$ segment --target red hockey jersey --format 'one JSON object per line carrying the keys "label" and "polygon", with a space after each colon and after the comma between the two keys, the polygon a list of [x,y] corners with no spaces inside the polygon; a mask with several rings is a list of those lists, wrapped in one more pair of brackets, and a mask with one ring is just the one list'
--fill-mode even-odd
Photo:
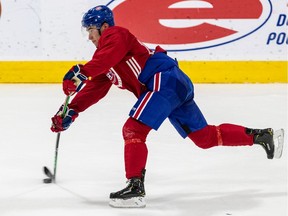
{"label": "red hockey jersey", "polygon": [[78,112],[82,112],[90,106],[96,103],[107,94],[112,84],[113,84],[122,89],[126,89],[134,93],[135,97],[139,97],[141,93],[145,90],[145,86],[137,79],[143,69],[148,58],[152,55],[152,51],[150,50],[143,44],[132,34],[127,29],[117,26],[113,26],[105,30],[102,34],[99,40],[98,47],[93,56],[92,60],[86,63],[80,70],[83,74],[92,78],[80,92],[74,98],[69,106],[71,108]]}

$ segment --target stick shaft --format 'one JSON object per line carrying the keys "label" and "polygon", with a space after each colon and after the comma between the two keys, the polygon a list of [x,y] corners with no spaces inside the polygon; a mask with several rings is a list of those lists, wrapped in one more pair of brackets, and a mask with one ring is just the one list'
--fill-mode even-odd
{"label": "stick shaft", "polygon": [[55,182],[56,182],[56,178],[57,164],[58,156],[58,152],[60,137],[61,133],[59,133],[61,132],[57,133],[56,144],[55,150],[54,161],[54,170],[53,179],[51,179]]}
{"label": "stick shaft", "polygon": [[[56,144],[55,150],[54,161],[54,170],[53,179],[52,179],[55,184],[56,181],[56,176],[57,166],[58,154],[58,150],[59,146],[60,138],[61,133],[59,132],[57,133]],[[66,112],[70,97],[69,95],[68,95],[65,100],[63,110],[62,117],[64,117]]]}

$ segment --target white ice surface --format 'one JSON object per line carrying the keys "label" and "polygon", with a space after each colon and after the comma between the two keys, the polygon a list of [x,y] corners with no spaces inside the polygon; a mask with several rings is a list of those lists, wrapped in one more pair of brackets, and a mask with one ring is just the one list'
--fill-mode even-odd
{"label": "white ice surface", "polygon": [[[0,85],[1,120],[0,129],[0,216],[115,216],[227,216],[287,216],[287,136],[282,159],[268,160],[264,151],[260,146],[244,147],[221,147],[204,150],[197,148],[189,139],[183,140],[166,120],[157,132],[152,131],[147,140],[149,151],[146,180],[146,209],[115,209],[108,206],[109,192],[124,188],[125,182],[121,129],[135,100],[134,96],[128,92],[112,88],[106,98],[80,115],[74,124],[65,132],[61,134],[58,163],[57,184],[43,184],[41,179],[46,178],[42,172],[43,165],[53,169],[53,165],[56,134],[50,132],[50,119],[65,98],[61,90],[61,85],[45,85]],[[272,127],[275,129],[284,128],[287,135],[287,84],[271,84],[269,85],[195,85],[196,100],[210,124],[233,123],[258,128]]]}

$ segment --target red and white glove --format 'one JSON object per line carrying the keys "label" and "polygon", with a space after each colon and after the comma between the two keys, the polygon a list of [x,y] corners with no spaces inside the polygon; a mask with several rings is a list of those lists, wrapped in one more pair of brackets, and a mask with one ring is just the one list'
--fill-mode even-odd
{"label": "red and white glove", "polygon": [[62,83],[63,90],[66,95],[72,95],[76,92],[79,92],[83,86],[88,80],[88,79],[85,75],[81,73],[81,68],[83,65],[78,64],[74,66],[66,73],[66,74],[63,79],[63,85]]}
{"label": "red and white glove", "polygon": [[72,109],[70,109],[67,105],[67,108],[65,114],[63,114],[63,109],[64,105],[62,105],[56,114],[51,118],[52,122],[51,131],[53,132],[57,132],[57,133],[65,130],[69,128],[69,127],[74,121],[78,116],[78,113]]}

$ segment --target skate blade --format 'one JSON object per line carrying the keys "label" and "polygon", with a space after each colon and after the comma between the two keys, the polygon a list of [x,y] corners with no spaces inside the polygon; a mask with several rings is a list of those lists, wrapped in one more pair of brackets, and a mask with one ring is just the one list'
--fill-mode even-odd
{"label": "skate blade", "polygon": [[146,204],[144,197],[131,197],[133,198],[125,199],[110,199],[109,205],[112,207],[117,208],[143,208],[147,205]]}
{"label": "skate blade", "polygon": [[274,154],[274,158],[278,158],[277,159],[281,158],[283,150],[284,144],[284,129],[280,129],[280,130],[275,131],[273,137],[274,142],[275,146]]}

